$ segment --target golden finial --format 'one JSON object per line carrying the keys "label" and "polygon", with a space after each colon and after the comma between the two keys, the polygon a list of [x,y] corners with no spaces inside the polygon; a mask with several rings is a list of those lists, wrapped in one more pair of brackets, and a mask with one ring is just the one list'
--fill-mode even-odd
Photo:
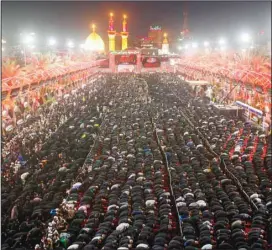
{"label": "golden finial", "polygon": [[167,35],[169,34],[165,33],[163,35],[164,39],[163,40],[163,44],[168,44]]}
{"label": "golden finial", "polygon": [[92,24],[92,28],[93,32],[95,32],[96,26],[95,24]]}

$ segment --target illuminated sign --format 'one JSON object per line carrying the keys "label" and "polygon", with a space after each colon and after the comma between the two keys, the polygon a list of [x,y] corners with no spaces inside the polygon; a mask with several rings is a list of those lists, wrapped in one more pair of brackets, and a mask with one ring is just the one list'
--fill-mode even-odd
{"label": "illuminated sign", "polygon": [[151,26],[150,27],[150,31],[161,31],[162,30],[161,26],[155,25]]}
{"label": "illuminated sign", "polygon": [[157,57],[144,57],[142,61],[143,67],[145,68],[149,68],[160,67],[161,63],[159,58]]}
{"label": "illuminated sign", "polygon": [[137,62],[137,56],[135,54],[131,54],[129,55],[116,55],[115,58],[115,64],[118,65],[135,65]]}

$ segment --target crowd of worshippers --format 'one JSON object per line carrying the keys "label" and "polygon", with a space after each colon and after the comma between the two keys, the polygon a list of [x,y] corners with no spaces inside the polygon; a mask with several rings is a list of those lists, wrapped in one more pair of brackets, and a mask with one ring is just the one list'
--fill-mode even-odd
{"label": "crowd of worshippers", "polygon": [[[272,200],[271,181],[272,174],[271,161],[271,138],[267,138],[262,132],[258,131],[247,123],[242,123],[234,118],[230,120],[223,117],[218,117],[214,115],[211,108],[200,100],[195,100],[191,108],[187,110],[187,114],[194,123],[195,127],[199,129],[207,138],[213,150],[224,158],[228,168],[240,182],[247,194],[257,206],[258,210],[254,211],[239,193],[233,181],[223,173],[219,162],[212,157],[205,149],[201,140],[197,135],[195,130],[186,124],[182,118],[179,106],[188,104],[190,97],[189,91],[179,84],[164,84],[170,81],[165,78],[160,84],[160,90],[155,83],[152,88],[157,92],[154,100],[159,116],[155,122],[158,126],[158,134],[167,156],[172,174],[175,195],[183,230],[183,234],[191,243],[191,249],[197,249],[205,244],[209,244],[210,248],[223,249],[269,249],[272,240],[271,231]],[[160,101],[169,89],[173,90],[165,98],[165,102]],[[216,247],[212,246],[216,241]]]}
{"label": "crowd of worshippers", "polygon": [[[42,249],[126,250],[130,249],[151,250],[246,249],[268,249],[272,247],[272,197],[271,136],[267,137],[254,127],[233,117],[216,116],[210,106],[200,98],[192,99],[189,88],[174,75],[149,74],[138,76],[131,74],[122,75],[105,75],[93,83],[89,83],[49,107],[41,108],[36,117],[26,122],[5,148],[1,158],[5,160],[2,178],[2,215],[1,220],[2,238],[1,249]],[[207,148],[199,132],[205,137],[214,152],[221,157],[216,158]],[[224,166],[236,177],[235,181],[224,171]],[[184,115],[190,119],[194,126],[188,123]],[[245,195],[251,200],[254,206],[246,199]]]}
{"label": "crowd of worshippers", "polygon": [[[85,96],[80,93],[76,92],[79,91],[74,89],[71,96],[67,95],[62,98],[58,98],[56,102],[44,105],[39,108],[36,113],[27,115],[23,123],[17,125],[12,131],[2,138],[4,142],[3,144],[1,157],[2,163],[1,172],[2,170],[2,176],[5,180],[17,173],[18,169],[26,164],[26,159],[28,159],[28,165],[33,165],[32,162],[37,157],[36,153],[41,150],[43,143],[47,141],[50,136],[64,123],[76,113],[79,107],[75,105],[76,98],[81,98],[84,103]],[[91,83],[88,88],[95,92],[96,89]],[[86,85],[82,85],[84,89]]]}

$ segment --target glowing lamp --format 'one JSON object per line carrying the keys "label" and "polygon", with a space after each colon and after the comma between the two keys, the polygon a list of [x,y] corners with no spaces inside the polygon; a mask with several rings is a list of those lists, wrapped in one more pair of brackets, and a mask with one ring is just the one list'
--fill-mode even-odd
{"label": "glowing lamp", "polygon": [[221,38],[219,41],[220,46],[221,45],[224,45],[226,43],[225,39]]}
{"label": "glowing lamp", "polygon": [[50,47],[51,46],[54,46],[56,44],[56,40],[53,38],[51,38],[48,43]]}
{"label": "glowing lamp", "polygon": [[74,47],[74,43],[71,41],[70,40],[67,44],[67,45],[69,48],[73,48]]}
{"label": "glowing lamp", "polygon": [[34,41],[34,37],[31,35],[29,35],[25,37],[23,42],[26,44],[32,43]]}
{"label": "glowing lamp", "polygon": [[209,42],[207,41],[205,41],[204,44],[205,47],[208,47],[209,46]]}
{"label": "glowing lamp", "polygon": [[249,42],[251,39],[250,35],[247,33],[243,33],[241,36],[241,41],[244,42]]}
{"label": "glowing lamp", "polygon": [[197,48],[198,46],[198,44],[196,43],[192,43],[192,48]]}

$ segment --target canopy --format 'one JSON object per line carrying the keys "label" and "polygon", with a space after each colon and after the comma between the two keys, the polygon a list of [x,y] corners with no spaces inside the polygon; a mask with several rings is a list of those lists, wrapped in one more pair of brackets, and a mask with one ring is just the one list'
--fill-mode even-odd
{"label": "canopy", "polygon": [[210,54],[208,55],[202,55],[183,57],[178,62],[180,72],[181,71],[188,75],[197,76],[206,76],[208,75],[228,78],[237,82],[245,83],[257,87],[261,87],[265,93],[271,89],[271,62],[265,57],[251,55],[253,56],[243,57],[239,56],[236,54],[230,54],[223,56],[219,54]]}
{"label": "canopy", "polygon": [[85,62],[73,63],[72,65],[66,66],[56,66],[56,67],[44,70],[38,70],[32,73],[27,74],[14,77],[7,78],[3,78],[2,81],[2,92],[9,91],[13,89],[21,88],[21,87],[35,83],[38,83],[42,81],[50,80],[50,79],[72,73],[77,71],[86,69],[94,67],[104,60],[97,60],[99,61]]}

